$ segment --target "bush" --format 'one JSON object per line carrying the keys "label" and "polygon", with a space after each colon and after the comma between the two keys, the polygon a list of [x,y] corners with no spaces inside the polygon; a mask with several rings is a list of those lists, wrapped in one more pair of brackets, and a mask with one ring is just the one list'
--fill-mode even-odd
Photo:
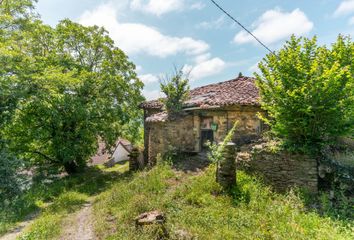
{"label": "bush", "polygon": [[287,141],[291,146],[305,150],[316,150],[332,141],[337,136],[353,134],[354,118],[354,63],[353,59],[354,53],[354,45],[349,37],[339,36],[336,42],[329,48],[325,46],[318,46],[316,39],[297,38],[293,36],[278,53],[267,55],[259,65],[261,73],[256,75],[261,98],[262,108],[267,111],[268,115],[262,117],[271,127],[273,133]]}
{"label": "bush", "polygon": [[23,183],[23,177],[20,173],[23,166],[23,162],[13,156],[4,149],[0,149],[0,202],[0,206],[5,204],[5,202],[9,202],[14,198],[20,195],[21,191],[21,187]]}
{"label": "bush", "polygon": [[167,77],[163,80],[160,83],[160,87],[162,92],[166,95],[166,99],[163,99],[167,112],[172,115],[178,114],[182,110],[183,106],[183,102],[188,99],[189,93],[189,82],[188,78],[184,75],[182,70],[176,70],[176,71],[175,75],[171,77]]}

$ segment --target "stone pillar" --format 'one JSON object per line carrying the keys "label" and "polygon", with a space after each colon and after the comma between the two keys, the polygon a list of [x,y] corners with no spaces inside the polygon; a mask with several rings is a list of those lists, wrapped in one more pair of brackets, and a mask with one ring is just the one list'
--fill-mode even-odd
{"label": "stone pillar", "polygon": [[218,161],[217,165],[216,176],[216,181],[225,189],[229,189],[235,185],[236,185],[236,165],[235,156],[236,144],[231,142],[228,142],[224,147],[222,151],[222,158]]}
{"label": "stone pillar", "polygon": [[138,158],[140,154],[138,148],[136,148],[134,147],[131,152],[129,156],[129,171],[137,171],[139,168],[139,163]]}

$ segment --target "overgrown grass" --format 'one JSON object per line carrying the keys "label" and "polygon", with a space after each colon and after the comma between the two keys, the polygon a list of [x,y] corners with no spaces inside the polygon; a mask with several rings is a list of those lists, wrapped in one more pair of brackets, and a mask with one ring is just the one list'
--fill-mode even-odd
{"label": "overgrown grass", "polygon": [[60,228],[58,226],[63,216],[75,210],[84,203],[85,203],[90,196],[96,195],[109,187],[116,179],[120,178],[119,172],[125,171],[129,165],[125,164],[115,171],[107,170],[101,167],[90,167],[83,173],[65,177],[61,179],[58,179],[53,182],[41,181],[35,184],[25,193],[7,206],[0,210],[0,236],[4,234],[12,228],[19,222],[24,220],[28,215],[37,211],[41,214],[30,228],[28,233],[24,239],[49,239],[53,236],[57,235]]}
{"label": "overgrown grass", "polygon": [[110,190],[101,194],[94,206],[96,232],[100,239],[155,239],[161,236],[161,229],[155,226],[137,230],[134,223],[134,218],[145,211],[160,210],[166,214],[167,221],[165,226],[169,233],[169,239],[179,239],[174,233],[181,230],[198,239],[336,239],[354,239],[354,233],[353,222],[349,221],[345,222],[321,216],[314,212],[307,211],[299,194],[291,191],[284,195],[274,193],[257,179],[239,171],[237,175],[238,186],[229,193],[223,193],[218,184],[214,182],[215,172],[214,167],[210,167],[206,172],[199,176],[181,178],[168,166],[164,165],[125,178],[114,184]]}

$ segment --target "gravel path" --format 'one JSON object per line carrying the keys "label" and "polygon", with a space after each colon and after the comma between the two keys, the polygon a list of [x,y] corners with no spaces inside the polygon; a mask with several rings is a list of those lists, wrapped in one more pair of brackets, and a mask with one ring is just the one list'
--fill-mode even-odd
{"label": "gravel path", "polygon": [[92,217],[91,218],[92,210],[92,203],[88,203],[83,206],[83,208],[76,213],[71,217],[60,238],[60,240],[94,240],[96,239],[93,228]]}

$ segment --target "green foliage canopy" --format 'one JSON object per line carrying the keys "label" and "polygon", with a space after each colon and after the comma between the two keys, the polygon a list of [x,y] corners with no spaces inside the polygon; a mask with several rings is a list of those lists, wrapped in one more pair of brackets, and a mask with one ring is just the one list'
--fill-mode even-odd
{"label": "green foliage canopy", "polygon": [[262,108],[267,111],[268,115],[263,117],[276,135],[282,137],[293,147],[301,147],[305,150],[317,149],[341,135],[353,134],[354,116],[354,44],[349,37],[339,36],[336,42],[329,49],[325,46],[318,46],[316,39],[297,38],[293,36],[278,53],[267,55],[259,65],[261,73],[256,75],[257,79],[257,84],[260,90]]}
{"label": "green foliage canopy", "polygon": [[[119,136],[137,136],[138,127],[126,127],[140,125],[139,119],[141,115],[138,105],[143,99],[141,92],[143,84],[136,76],[134,63],[130,62],[124,52],[117,48],[104,29],[97,27],[86,27],[68,20],[61,21],[55,28],[45,25],[35,15],[28,15],[26,11],[21,10],[20,15],[12,14],[2,19],[0,26],[12,24],[19,27],[2,27],[0,37],[7,40],[2,42],[0,48],[0,82],[2,90],[0,96],[2,132],[2,138],[6,140],[10,148],[23,158],[28,159],[37,164],[49,163],[58,166],[64,166],[67,172],[72,173],[85,166],[87,159],[96,152],[98,139],[104,140],[109,149]],[[25,7],[31,7],[31,1],[22,1]],[[15,20],[21,19],[27,19],[19,25]]]}

